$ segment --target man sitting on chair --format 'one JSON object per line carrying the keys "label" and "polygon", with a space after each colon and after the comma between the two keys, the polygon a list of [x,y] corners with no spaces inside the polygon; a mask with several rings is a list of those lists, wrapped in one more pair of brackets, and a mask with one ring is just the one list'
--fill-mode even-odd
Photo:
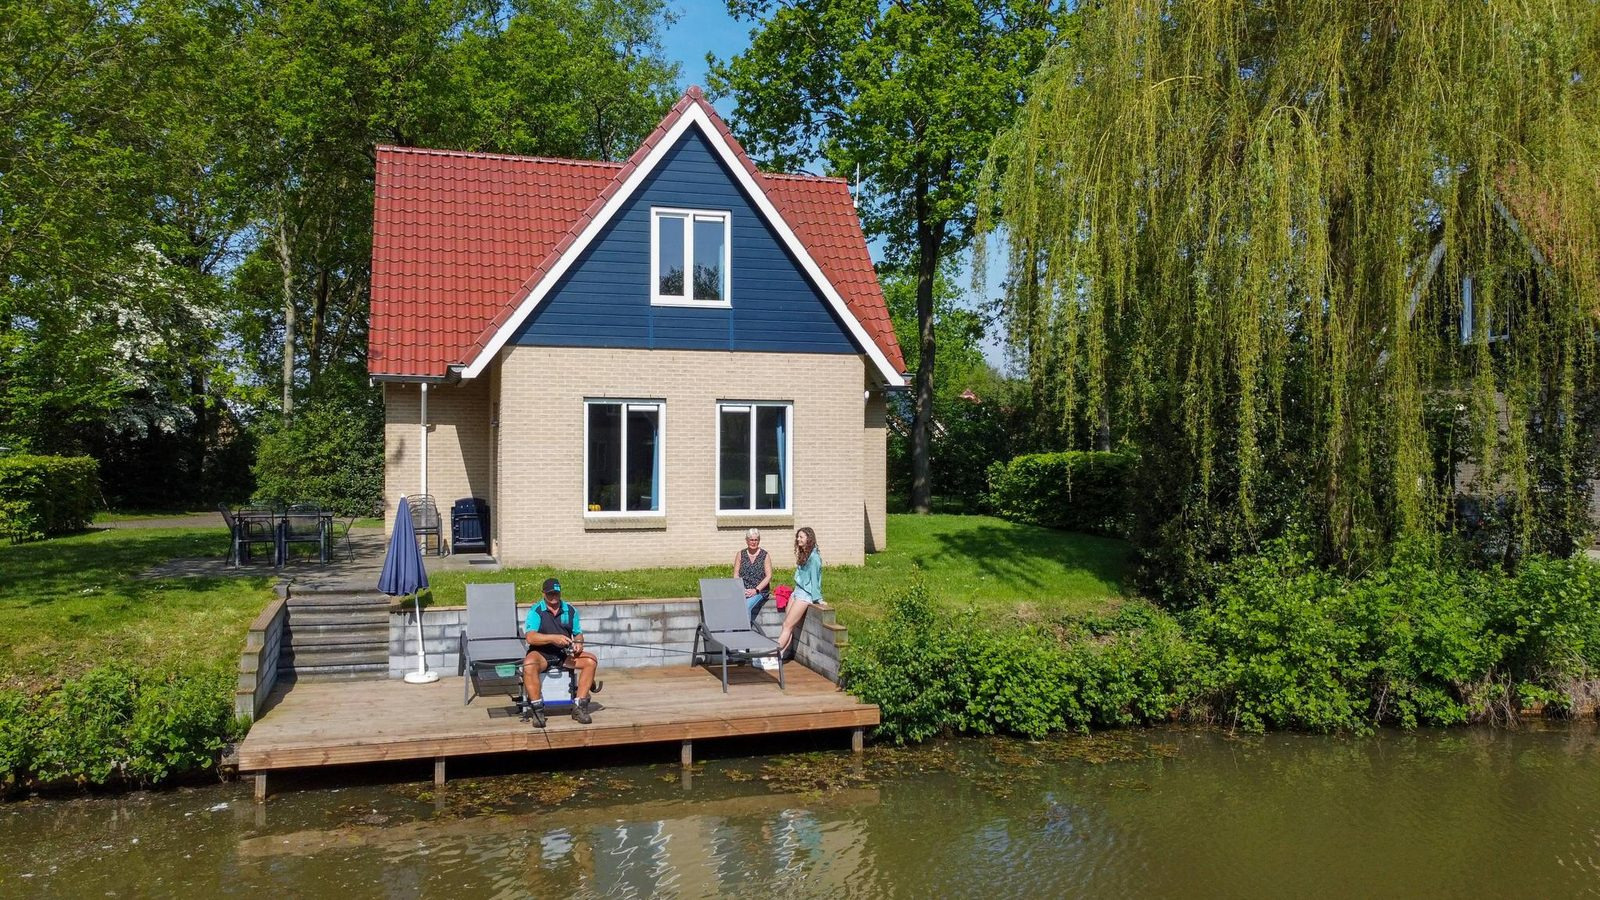
{"label": "man sitting on chair", "polygon": [[543,584],[544,604],[536,603],[529,610],[525,624],[525,636],[529,649],[523,665],[523,681],[529,700],[531,717],[536,727],[545,727],[541,689],[542,673],[552,666],[564,665],[573,669],[577,676],[577,692],[571,716],[581,724],[591,724],[590,691],[599,688],[595,683],[598,661],[593,654],[584,651],[581,627],[576,609],[562,601],[560,582],[554,578],[547,578]]}

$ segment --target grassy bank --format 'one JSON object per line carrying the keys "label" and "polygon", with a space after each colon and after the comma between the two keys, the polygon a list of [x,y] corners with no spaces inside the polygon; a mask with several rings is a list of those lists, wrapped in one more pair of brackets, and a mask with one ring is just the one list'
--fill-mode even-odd
{"label": "grassy bank", "polygon": [[117,661],[157,667],[178,662],[226,665],[236,661],[247,626],[271,598],[270,577],[186,578],[141,578],[152,566],[173,558],[217,556],[226,548],[226,535],[220,525],[214,529],[123,529],[92,532],[28,544],[0,545],[0,687],[34,691],[79,674],[96,664]]}
{"label": "grassy bank", "polygon": [[[1114,606],[1122,596],[1129,559],[1129,547],[1121,541],[1025,525],[983,516],[930,515],[889,515],[886,550],[869,556],[864,566],[825,565],[823,586],[825,598],[839,609],[844,622],[880,618],[889,599],[919,580],[949,608],[973,608],[988,616],[1034,620],[1085,614]],[[698,595],[698,578],[728,576],[739,541],[730,539],[727,566],[601,571],[574,571],[545,568],[513,568],[491,573],[452,571],[430,574],[434,604],[463,604],[467,582],[515,581],[520,599],[535,599],[544,577],[559,575],[567,598],[575,600],[690,597]],[[792,548],[768,542],[778,583],[792,583]],[[826,562],[829,548],[825,542],[820,546]]]}
{"label": "grassy bank", "polygon": [[231,708],[237,661],[247,626],[272,596],[269,576],[149,578],[141,574],[169,559],[220,555],[227,542],[225,532],[219,527],[164,529],[131,528],[92,532],[28,544],[0,546],[0,710],[0,794],[41,787],[100,785],[147,785],[204,772],[215,766],[224,743],[238,734]]}

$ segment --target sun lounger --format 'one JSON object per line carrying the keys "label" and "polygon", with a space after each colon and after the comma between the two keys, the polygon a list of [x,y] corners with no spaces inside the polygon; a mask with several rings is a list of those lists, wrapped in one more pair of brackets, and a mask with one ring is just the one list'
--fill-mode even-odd
{"label": "sun lounger", "polygon": [[459,636],[458,674],[463,675],[464,706],[477,694],[478,673],[482,669],[513,665],[520,685],[520,667],[527,651],[517,613],[514,583],[467,584],[467,621]]}
{"label": "sun lounger", "polygon": [[704,662],[708,665],[720,660],[723,693],[728,691],[727,667],[729,663],[748,663],[757,658],[772,657],[778,660],[778,678],[781,689],[785,689],[782,659],[775,641],[751,628],[742,580],[737,578],[708,578],[700,580],[701,621],[697,629],[693,658],[696,665],[702,661],[701,650],[702,642],[705,650]]}

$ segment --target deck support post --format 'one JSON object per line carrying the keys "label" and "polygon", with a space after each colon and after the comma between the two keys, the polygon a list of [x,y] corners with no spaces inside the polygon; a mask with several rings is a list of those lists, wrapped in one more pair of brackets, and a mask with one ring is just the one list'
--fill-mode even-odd
{"label": "deck support post", "polygon": [[267,799],[268,791],[268,776],[266,771],[254,773],[254,798],[257,803],[263,802]]}
{"label": "deck support post", "polygon": [[859,727],[851,729],[851,737],[850,741],[851,751],[858,754],[863,752],[864,748],[864,729]]}
{"label": "deck support post", "polygon": [[434,759],[433,782],[436,787],[443,786],[446,782],[446,758],[441,756]]}
{"label": "deck support post", "polygon": [[693,764],[693,741],[684,739],[681,743],[680,760],[682,768],[687,769],[691,768]]}

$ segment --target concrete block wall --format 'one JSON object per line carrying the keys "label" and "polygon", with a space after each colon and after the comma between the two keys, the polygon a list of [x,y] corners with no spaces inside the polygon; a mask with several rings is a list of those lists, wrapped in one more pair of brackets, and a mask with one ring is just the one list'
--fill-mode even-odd
{"label": "concrete block wall", "polygon": [[[742,545],[742,531],[753,525],[763,529],[766,547],[783,552],[798,525],[815,529],[826,564],[862,564],[868,542],[865,507],[883,502],[881,444],[868,459],[872,439],[863,437],[866,373],[861,357],[843,354],[788,354],[516,346],[501,352],[498,390],[500,458],[495,473],[498,492],[493,513],[499,560],[510,566],[547,565],[581,569],[727,564]],[[648,400],[664,402],[663,515],[620,518],[587,516],[584,494],[585,399]],[[717,515],[717,404],[721,401],[792,402],[791,515]]]}
{"label": "concrete block wall", "polygon": [[[593,652],[599,657],[602,673],[608,669],[689,664],[700,613],[697,599],[600,601],[576,603],[582,627]],[[796,660],[837,683],[839,654],[846,641],[846,631],[836,623],[834,609],[819,604],[807,612],[796,649]],[[459,635],[466,621],[465,607],[440,607],[423,609],[423,634],[429,667],[444,676],[457,674]],[[410,610],[390,615],[389,676],[396,678],[416,669],[416,623]],[[782,615],[768,604],[757,621],[768,635],[776,638],[782,626]],[[519,619],[525,619],[528,605],[519,605]]]}
{"label": "concrete block wall", "polygon": [[[493,500],[492,467],[492,386],[488,377],[452,385],[430,385],[428,396],[429,435],[427,492],[435,498],[447,525],[452,502],[465,497],[480,497]],[[418,493],[422,490],[420,421],[421,389],[417,383],[386,383],[384,387],[385,407],[385,526],[388,533],[400,496]]]}
{"label": "concrete block wall", "polygon": [[247,632],[244,650],[241,654],[235,698],[235,714],[253,720],[260,712],[277,681],[278,661],[287,615],[286,585],[280,585],[277,596],[254,621]]}

